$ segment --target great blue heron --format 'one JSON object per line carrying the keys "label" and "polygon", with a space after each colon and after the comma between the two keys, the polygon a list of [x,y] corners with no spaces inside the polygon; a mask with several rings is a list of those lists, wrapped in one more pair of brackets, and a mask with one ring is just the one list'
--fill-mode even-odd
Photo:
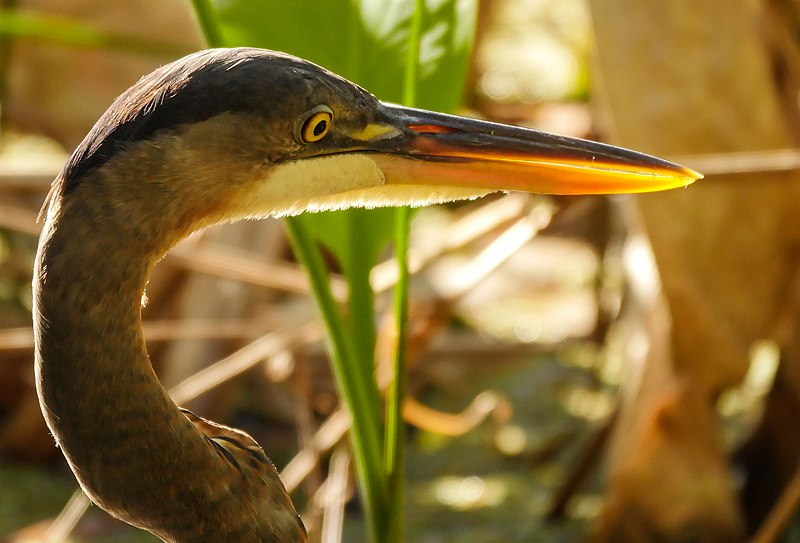
{"label": "great blue heron", "polygon": [[305,530],[275,470],[257,443],[245,433],[201,419],[176,407],[158,381],[151,367],[141,329],[140,304],[151,270],[168,249],[193,231],[218,222],[355,206],[417,205],[478,196],[501,188],[563,194],[649,191],[689,184],[700,175],[675,164],[624,149],[507,126],[386,104],[356,85],[310,62],[282,53],[245,48],[201,51],[161,68],[140,80],[113,103],[73,154],[53,184],[46,206],[46,223],[39,245],[34,274],[37,391],[46,421],[87,496],[112,515],[174,543],[307,541]]}

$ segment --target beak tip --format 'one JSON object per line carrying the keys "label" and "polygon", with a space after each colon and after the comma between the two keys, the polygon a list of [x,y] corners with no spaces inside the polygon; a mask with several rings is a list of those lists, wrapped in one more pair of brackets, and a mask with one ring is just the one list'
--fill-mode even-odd
{"label": "beak tip", "polygon": [[686,167],[682,167],[681,177],[683,177],[684,181],[684,187],[687,187],[700,180],[704,178],[703,174],[690,168]]}
{"label": "beak tip", "polygon": [[701,173],[689,168],[685,168],[686,170],[687,175],[691,181],[689,182],[693,182],[704,178],[704,175]]}

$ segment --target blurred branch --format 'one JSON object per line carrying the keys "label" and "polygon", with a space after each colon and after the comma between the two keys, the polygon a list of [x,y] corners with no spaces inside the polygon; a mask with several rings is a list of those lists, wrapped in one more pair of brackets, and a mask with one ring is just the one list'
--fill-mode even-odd
{"label": "blurred branch", "polygon": [[292,492],[300,483],[311,472],[318,461],[320,455],[325,453],[343,438],[350,426],[350,415],[341,407],[333,412],[320,426],[308,446],[301,449],[285,467],[280,475],[288,492]]}
{"label": "blurred branch", "polygon": [[11,230],[31,235],[38,236],[41,230],[41,225],[36,223],[37,214],[25,208],[16,205],[0,202],[0,228]]}
{"label": "blurred branch", "polygon": [[237,375],[243,373],[276,353],[293,347],[299,344],[305,344],[321,340],[323,336],[321,325],[317,320],[298,327],[287,327],[276,330],[254,341],[208,367],[196,373],[170,389],[170,394],[175,404],[183,404],[191,400]]}
{"label": "blurred branch", "polygon": [[468,263],[453,274],[449,283],[440,287],[447,290],[442,292],[442,296],[451,301],[455,301],[467,294],[494,270],[514,254],[543,229],[548,226],[556,210],[554,206],[543,203],[532,210],[530,214],[519,219],[506,229]]}
{"label": "blurred branch", "polygon": [[[285,263],[279,264],[274,263],[270,264],[255,261],[251,253],[219,246],[211,248],[195,245],[190,248],[185,245],[180,245],[169,251],[168,262],[180,265],[189,270],[226,278],[288,292],[310,295],[311,291],[307,275],[298,265]],[[347,284],[340,276],[333,274],[330,276],[331,288],[336,300],[345,301],[347,294]]]}
{"label": "blurred branch", "polygon": [[[438,256],[446,252],[455,250],[484,235],[508,221],[519,218],[525,213],[528,196],[517,193],[490,202],[477,204],[474,209],[445,228],[438,237],[429,239],[410,248],[408,255],[408,265],[410,273],[417,273]],[[397,280],[398,274],[396,260],[393,258],[376,265],[371,272],[370,278],[373,289],[377,292],[383,292],[392,286]]]}
{"label": "blurred branch", "polygon": [[340,447],[335,450],[330,461],[329,476],[314,497],[314,501],[323,509],[323,520],[320,538],[321,543],[337,543],[342,541],[342,537],[344,522],[344,513],[345,505],[351,496],[348,490],[348,479],[350,471],[350,455],[347,447]]}
{"label": "blurred branch", "polygon": [[152,56],[175,57],[186,53],[186,47],[139,37],[114,33],[77,19],[40,12],[9,9],[1,9],[0,14],[0,36],[35,39],[72,47],[112,50]]}
{"label": "blurred branch", "polygon": [[785,530],[787,525],[795,514],[800,506],[800,466],[794,474],[758,531],[748,543],[773,543],[778,540]]}
{"label": "blurred branch", "polygon": [[432,433],[449,436],[461,436],[473,430],[490,415],[495,414],[498,418],[506,420],[510,418],[512,411],[511,403],[503,396],[490,390],[479,393],[460,413],[450,413],[430,408],[410,396],[406,397],[403,407],[403,416],[408,423]]}
{"label": "blurred branch", "polygon": [[86,512],[92,503],[79,487],[72,495],[65,506],[59,514],[48,527],[43,538],[44,543],[61,543],[66,540],[69,535]]}
{"label": "blurred branch", "polygon": [[680,163],[684,164],[706,175],[721,175],[743,173],[753,173],[800,170],[800,149],[791,148],[774,150],[692,155],[684,155],[670,158]]}
{"label": "blurred branch", "polygon": [[[205,247],[196,244],[189,248],[182,244],[174,248],[168,253],[165,262],[183,267],[188,270],[287,292],[305,294],[311,294],[307,276],[297,264],[268,264],[256,262],[251,253],[235,250],[221,246]],[[36,223],[36,213],[20,206],[0,202],[0,228],[7,229],[38,236],[41,230],[41,224]],[[347,285],[341,277],[331,273],[330,280],[331,286],[335,299],[339,301],[346,299],[347,293]]]}
{"label": "blurred branch", "polygon": [[[145,339],[149,342],[158,342],[180,340],[195,340],[214,339],[221,340],[250,338],[264,335],[268,329],[273,327],[278,319],[270,319],[266,320],[262,317],[257,320],[238,319],[174,320],[144,321],[143,326]],[[33,330],[29,327],[0,328],[0,351],[33,349]]]}

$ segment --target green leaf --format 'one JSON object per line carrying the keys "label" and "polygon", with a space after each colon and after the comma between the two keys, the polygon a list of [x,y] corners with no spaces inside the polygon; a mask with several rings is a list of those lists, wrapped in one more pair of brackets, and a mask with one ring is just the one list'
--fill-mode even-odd
{"label": "green leaf", "polygon": [[[289,219],[292,223],[301,222],[316,240],[326,246],[335,257],[350,287],[350,297],[348,301],[347,322],[355,353],[365,375],[373,375],[373,357],[375,338],[375,321],[373,313],[373,297],[369,282],[369,274],[383,250],[392,239],[394,218],[392,209],[352,209],[344,211],[310,214],[305,214]],[[376,388],[372,400],[372,408],[377,412],[380,404]]]}
{"label": "green leaf", "polygon": [[383,208],[370,210],[364,209],[354,209],[342,211],[299,215],[297,219],[314,225],[324,237],[326,246],[336,255],[343,272],[347,276],[351,275],[354,267],[358,267],[361,260],[376,261],[385,246],[391,239],[391,230],[384,232],[387,221],[391,226],[392,216],[392,210]]}
{"label": "green leaf", "polygon": [[[377,0],[358,2],[351,0],[287,0],[275,2],[244,0],[216,1],[222,36],[226,44],[255,46],[284,51],[312,60],[362,85],[383,100],[401,102],[410,28],[415,6],[415,0]],[[420,46],[416,105],[442,111],[453,111],[460,101],[468,63],[476,14],[476,0],[426,0],[421,21]],[[317,214],[299,218],[313,237],[330,249],[340,266],[353,291],[367,288],[368,270],[374,266],[381,251],[393,236],[393,214],[384,210],[350,210],[331,214]],[[349,303],[350,327],[354,335],[359,359],[366,364],[372,364],[371,349],[375,335],[370,296]]]}
{"label": "green leaf", "polygon": [[[386,390],[384,458],[384,468],[390,494],[393,498],[389,505],[388,515],[389,539],[386,543],[399,543],[403,541],[404,528],[403,517],[403,507],[405,492],[405,424],[402,415],[406,391],[406,346],[408,339],[408,293],[410,276],[408,266],[408,251],[410,232],[411,210],[407,207],[399,207],[395,214],[395,252],[398,269],[398,279],[394,289],[394,309],[396,342],[392,350],[390,381]],[[415,9],[411,23],[406,60],[403,89],[403,103],[408,106],[415,106],[419,72],[422,23],[424,12],[424,0],[415,0]]]}
{"label": "green leaf", "polygon": [[[410,26],[415,5],[414,0],[373,0],[358,2],[351,0],[288,0],[278,1],[227,0],[216,2],[223,35],[227,44],[244,44],[289,52],[322,65],[363,86],[385,101],[401,102]],[[450,112],[457,107],[461,98],[473,36],[476,13],[476,0],[425,0],[422,23],[417,106]]]}
{"label": "green leaf", "polygon": [[[417,106],[451,112],[459,103],[468,62],[476,14],[476,0],[331,0],[323,2],[308,0],[256,1],[252,0],[193,0],[201,26],[213,45],[254,46],[284,51],[312,60],[362,85],[383,100],[399,102],[404,98],[403,83],[408,64],[410,35],[415,7],[423,6],[412,42],[419,44],[420,54],[415,73]],[[356,469],[372,542],[401,540],[400,532],[390,535],[400,519],[399,497],[390,494],[390,478],[395,479],[402,471],[384,472],[384,458],[392,465],[398,460],[400,448],[384,457],[380,450],[382,429],[379,391],[374,376],[375,316],[369,273],[392,236],[394,226],[392,210],[350,210],[343,212],[316,214],[291,218],[287,222],[299,258],[308,267],[313,286],[331,338],[332,361],[340,393],[353,418],[352,439]],[[347,319],[338,314],[326,280],[323,261],[312,240],[325,245],[336,259],[350,286]],[[390,447],[395,447],[401,435],[399,394],[395,401]]]}

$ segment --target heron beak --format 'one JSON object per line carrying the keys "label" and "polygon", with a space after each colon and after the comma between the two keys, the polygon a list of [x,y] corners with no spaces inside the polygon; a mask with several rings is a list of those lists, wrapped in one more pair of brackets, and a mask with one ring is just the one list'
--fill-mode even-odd
{"label": "heron beak", "polygon": [[688,168],[639,152],[586,140],[555,135],[534,130],[387,104],[383,104],[381,121],[369,127],[370,141],[365,145],[384,174],[386,184],[450,186],[489,190],[512,190],[551,194],[600,194],[648,192],[686,186],[704,176]]}

